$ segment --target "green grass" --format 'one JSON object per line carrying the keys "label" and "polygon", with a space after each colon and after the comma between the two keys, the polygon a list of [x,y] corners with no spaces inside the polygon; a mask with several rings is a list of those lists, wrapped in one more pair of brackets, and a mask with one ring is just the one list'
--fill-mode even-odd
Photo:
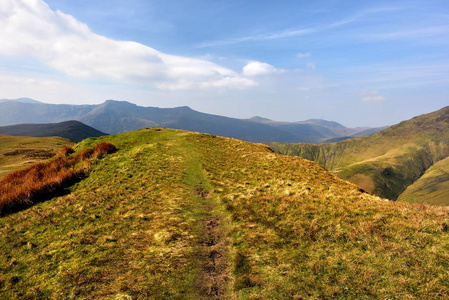
{"label": "green grass", "polygon": [[20,137],[4,135],[0,135],[0,178],[12,171],[20,169],[37,162],[48,159],[50,157],[54,156],[65,144],[70,146],[74,144],[72,141],[58,137]]}
{"label": "green grass", "polygon": [[305,144],[290,144],[274,143],[269,145],[278,153],[300,156],[317,162],[328,170],[333,171],[337,176],[357,184],[367,191],[391,200],[396,200],[405,189],[419,178],[435,163],[449,156],[449,106],[436,112],[420,116],[391,127],[374,135],[347,140],[335,143],[317,145]]}
{"label": "green grass", "polygon": [[449,205],[449,158],[447,158],[438,162],[427,170],[426,173],[404,191],[397,200],[413,203],[426,203],[436,205]]}
{"label": "green grass", "polygon": [[265,146],[209,135],[173,130],[153,128],[119,135],[88,139],[77,145],[76,151],[100,141],[108,141],[117,146],[118,151],[105,157],[93,166],[88,178],[72,187],[69,195],[58,197],[0,219],[0,299],[46,298],[123,299],[129,296],[135,299],[292,299],[315,298],[432,298],[449,297],[449,234],[447,230],[449,214],[445,208],[389,202],[362,192],[355,186],[334,176],[315,163],[299,158],[274,154]]}

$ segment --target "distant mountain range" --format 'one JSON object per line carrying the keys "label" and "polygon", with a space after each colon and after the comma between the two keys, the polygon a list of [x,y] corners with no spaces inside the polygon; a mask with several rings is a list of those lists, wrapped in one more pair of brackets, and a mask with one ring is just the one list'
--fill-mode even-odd
{"label": "distant mountain range", "polygon": [[89,137],[97,137],[106,135],[106,134],[82,123],[74,120],[57,123],[43,124],[24,124],[4,126],[0,126],[0,134],[16,136],[45,137],[56,136],[66,138],[75,142],[79,142]]}
{"label": "distant mountain range", "polygon": [[336,122],[317,119],[312,119],[304,121],[294,122],[278,122],[257,116],[246,120],[253,122],[269,125],[290,133],[303,142],[313,143],[330,142],[338,141],[360,136],[369,135],[387,128],[387,126],[378,128],[363,127],[353,128],[348,128]]}
{"label": "distant mountain range", "polygon": [[[400,123],[373,135],[332,143],[319,145],[274,143],[270,145],[278,153],[301,156],[308,159],[316,161],[325,168],[334,172],[337,176],[352,182],[377,195],[393,200],[449,205],[449,187],[447,171],[449,171],[449,113],[449,106],[438,111],[420,116]],[[426,197],[431,193],[433,197]]]}
{"label": "distant mountain range", "polygon": [[236,138],[252,142],[299,142],[318,143],[333,139],[341,139],[373,133],[379,131],[384,128],[348,128],[338,123],[322,120],[311,120],[299,122],[277,122],[259,117],[248,119],[238,119],[198,112],[186,106],[173,108],[142,107],[125,101],[118,101],[110,100],[98,105],[80,105],[48,104],[25,98],[11,100],[7,99],[0,100],[0,125],[12,125],[26,123],[54,123],[71,120],[77,120],[107,134],[116,134],[135,130],[146,127],[156,126],[200,132]]}

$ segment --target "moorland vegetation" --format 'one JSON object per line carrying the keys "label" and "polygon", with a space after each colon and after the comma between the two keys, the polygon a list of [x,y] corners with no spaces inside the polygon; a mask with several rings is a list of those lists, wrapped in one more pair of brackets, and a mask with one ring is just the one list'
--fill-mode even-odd
{"label": "moorland vegetation", "polygon": [[422,299],[449,297],[449,231],[449,213],[447,208],[388,201],[361,191],[358,187],[331,174],[316,163],[302,158],[275,154],[269,147],[216,136],[168,129],[152,128],[118,135],[87,139],[73,147],[75,156],[99,142],[113,143],[118,150],[93,164],[87,177],[70,188],[70,194],[56,197],[0,219],[0,297],[7,299],[19,298],[168,299],[219,299],[387,298]]}

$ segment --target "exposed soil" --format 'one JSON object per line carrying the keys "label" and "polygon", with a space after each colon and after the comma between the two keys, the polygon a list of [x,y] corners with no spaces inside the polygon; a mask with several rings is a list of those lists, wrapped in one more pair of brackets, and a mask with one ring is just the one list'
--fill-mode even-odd
{"label": "exposed soil", "polygon": [[[225,236],[220,216],[213,214],[214,204],[210,203],[203,206],[208,213],[208,215],[203,222],[203,228],[204,232],[203,236],[200,240],[200,259],[202,263],[202,268],[198,278],[198,286],[202,297],[206,299],[229,299],[226,288],[231,278],[229,275],[229,258],[228,243]],[[209,193],[201,188],[196,190],[198,195],[205,199],[209,199]]]}

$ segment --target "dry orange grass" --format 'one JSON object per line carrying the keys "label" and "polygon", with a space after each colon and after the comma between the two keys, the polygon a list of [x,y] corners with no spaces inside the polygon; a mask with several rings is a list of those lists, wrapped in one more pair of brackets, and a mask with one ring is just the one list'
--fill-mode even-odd
{"label": "dry orange grass", "polygon": [[41,201],[55,194],[68,185],[79,179],[90,169],[91,163],[89,159],[95,160],[103,156],[116,150],[115,146],[110,143],[102,142],[94,145],[94,149],[84,149],[77,153],[72,155],[73,149],[67,146],[62,149],[55,159],[45,162],[35,164],[27,168],[10,173],[0,180],[0,215],[7,214]]}
{"label": "dry orange grass", "polygon": [[116,151],[117,150],[115,146],[111,143],[107,142],[100,142],[94,145],[93,153],[92,155],[94,159],[97,159],[103,157],[104,155],[112,153]]}

